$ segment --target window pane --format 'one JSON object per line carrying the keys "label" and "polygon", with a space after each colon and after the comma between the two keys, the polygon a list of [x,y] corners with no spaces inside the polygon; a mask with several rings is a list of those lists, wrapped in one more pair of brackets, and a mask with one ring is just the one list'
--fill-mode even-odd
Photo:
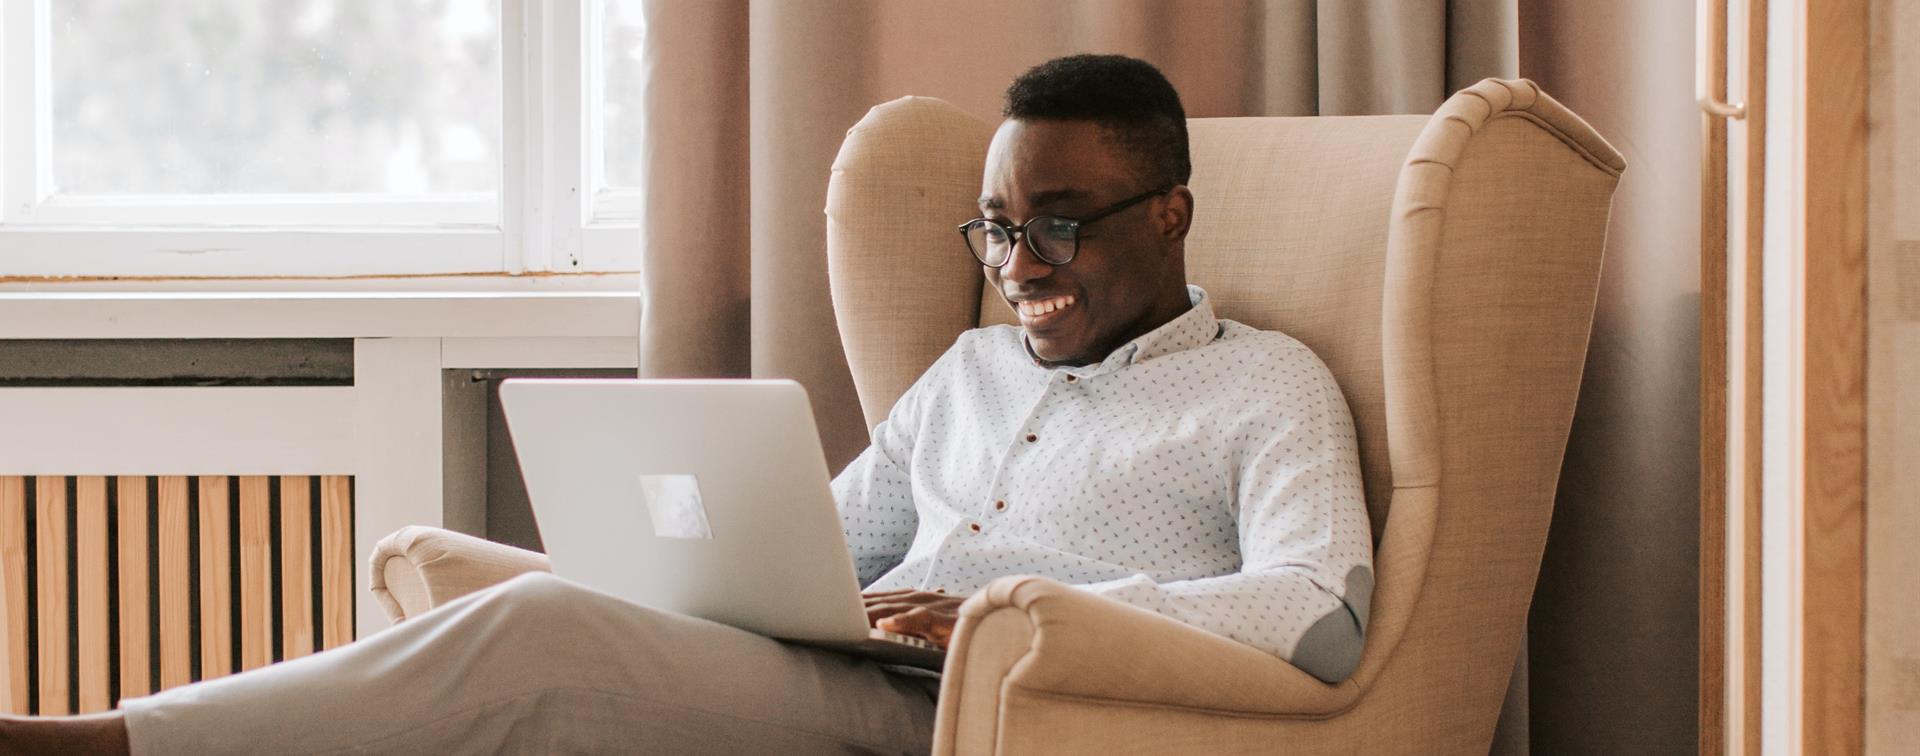
{"label": "window pane", "polygon": [[603,188],[637,188],[642,186],[643,170],[641,143],[643,108],[643,46],[645,27],[643,0],[602,0],[601,49],[603,99],[600,105],[603,158],[602,174]]}
{"label": "window pane", "polygon": [[500,13],[495,0],[51,0],[53,174],[57,190],[66,193],[391,193],[496,192],[500,159]]}

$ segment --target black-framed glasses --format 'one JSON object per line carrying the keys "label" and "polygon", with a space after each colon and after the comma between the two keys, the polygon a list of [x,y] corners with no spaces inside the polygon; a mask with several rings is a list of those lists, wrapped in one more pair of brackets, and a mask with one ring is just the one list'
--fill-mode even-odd
{"label": "black-framed glasses", "polygon": [[1025,237],[1029,248],[1039,260],[1049,265],[1058,266],[1070,263],[1077,253],[1080,230],[1086,226],[1154,197],[1166,194],[1174,187],[1165,186],[1126,199],[1079,219],[1050,215],[1037,216],[1022,224],[1012,225],[988,218],[977,218],[959,225],[959,230],[972,254],[984,265],[996,268],[1006,265],[1021,238]]}

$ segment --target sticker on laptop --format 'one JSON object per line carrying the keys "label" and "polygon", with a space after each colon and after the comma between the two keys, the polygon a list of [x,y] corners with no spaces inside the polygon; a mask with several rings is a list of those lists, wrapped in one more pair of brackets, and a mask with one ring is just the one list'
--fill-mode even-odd
{"label": "sticker on laptop", "polygon": [[704,508],[697,478],[689,474],[641,474],[640,478],[641,490],[649,512],[654,533],[657,537],[670,538],[711,540],[713,536]]}

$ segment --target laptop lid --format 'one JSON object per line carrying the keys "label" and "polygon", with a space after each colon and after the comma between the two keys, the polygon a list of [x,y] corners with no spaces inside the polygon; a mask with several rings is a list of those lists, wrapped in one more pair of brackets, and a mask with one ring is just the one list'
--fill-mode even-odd
{"label": "laptop lid", "polygon": [[555,574],[639,604],[724,623],[775,638],[828,642],[865,640],[869,630],[806,393],[797,382],[782,380],[511,379],[501,384],[501,399],[545,548]]}

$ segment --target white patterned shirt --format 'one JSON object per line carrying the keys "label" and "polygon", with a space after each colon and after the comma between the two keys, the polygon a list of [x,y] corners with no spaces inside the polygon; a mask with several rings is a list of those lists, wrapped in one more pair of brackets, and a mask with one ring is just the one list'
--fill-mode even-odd
{"label": "white patterned shirt", "polygon": [[1344,680],[1358,660],[1372,587],[1372,547],[1350,414],[1332,375],[1308,348],[1286,335],[1216,318],[1203,290],[1190,286],[1191,310],[1119,348],[1099,363],[1078,367],[1042,367],[1027,348],[1021,328],[1003,325],[968,331],[905,393],[872,435],[872,444],[832,482],[861,583],[871,590],[910,588],[968,595],[998,576],[1038,574],[1150,610],[1282,657],[1326,681]]}

